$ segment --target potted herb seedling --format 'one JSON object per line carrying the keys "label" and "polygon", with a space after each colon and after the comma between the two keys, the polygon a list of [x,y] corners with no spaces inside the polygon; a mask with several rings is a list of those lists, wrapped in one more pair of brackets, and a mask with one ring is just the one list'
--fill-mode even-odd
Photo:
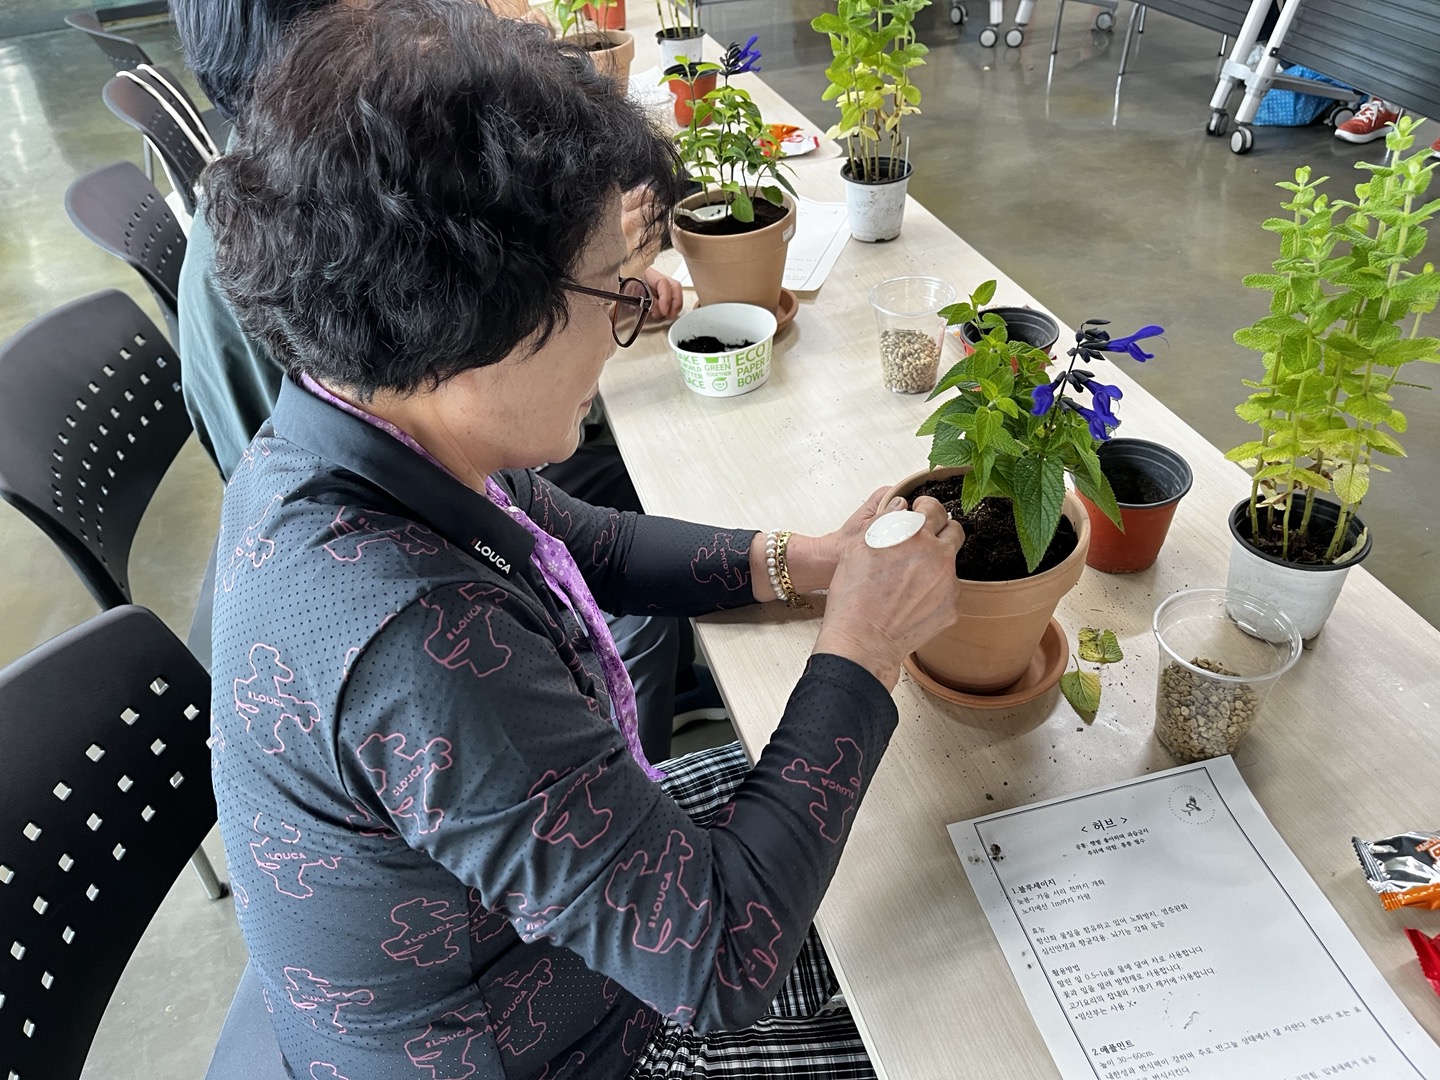
{"label": "potted herb seedling", "polygon": [[588,52],[597,70],[609,75],[624,86],[628,85],[630,67],[635,56],[634,36],[620,29],[602,29],[586,14],[592,7],[583,0],[551,0],[550,9],[559,37]]}
{"label": "potted herb seedling", "polygon": [[919,112],[920,90],[911,80],[909,71],[923,63],[927,48],[915,38],[914,18],[931,0],[838,0],[837,10],[814,17],[811,28],[828,36],[833,58],[826,72],[829,83],[822,100],[834,100],[841,116],[826,136],[844,140],[846,160],[840,172],[846,183],[846,198],[852,236],[864,241],[885,241],[900,235],[906,191],[912,169],[901,125],[905,117]]}
{"label": "potted herb seedling", "polygon": [[781,302],[785,258],[795,225],[794,189],[786,176],[782,158],[767,135],[760,111],[748,92],[732,83],[734,76],[756,70],[760,54],[753,36],[744,47],[732,43],[720,64],[704,62],[671,70],[666,80],[692,80],[714,72],[720,84],[694,100],[691,122],[675,134],[678,151],[688,173],[704,190],[681,200],[674,213],[672,243],[685,260],[701,304],[732,302],[751,304],[776,312]]}
{"label": "potted herb seedling", "polygon": [[603,30],[625,30],[626,22],[626,0],[590,0],[584,6],[584,17],[597,28]]}
{"label": "potted herb seedling", "polygon": [[1247,276],[1244,285],[1271,293],[1270,314],[1236,333],[1235,341],[1262,354],[1261,376],[1244,384],[1254,391],[1236,413],[1258,427],[1258,436],[1226,454],[1253,471],[1250,494],[1229,516],[1233,544],[1228,587],[1268,600],[1291,617],[1305,640],[1318,634],[1336,602],[1346,573],[1369,553],[1372,538],[1357,513],[1377,474],[1389,471],[1382,460],[1405,454],[1395,435],[1406,431],[1406,416],[1394,406],[1396,390],[1418,388],[1400,377],[1410,363],[1440,363],[1440,340],[1419,334],[1420,319],[1440,300],[1440,274],[1420,259],[1436,204],[1423,200],[1435,167],[1426,150],[1405,156],[1414,141],[1414,121],[1402,116],[1388,137],[1389,164],[1357,163],[1369,175],[1355,187],[1355,200],[1329,200],[1307,166],[1296,170],[1295,180],[1278,185],[1291,194],[1283,206],[1290,216],[1267,220],[1263,227],[1280,235],[1281,253],[1270,273]]}
{"label": "potted herb seedling", "polygon": [[660,29],[655,32],[661,55],[661,67],[662,73],[684,60],[697,63],[703,59],[703,41],[706,31],[696,23],[696,5],[693,0],[655,0]]}
{"label": "potted herb seedling", "polygon": [[[1102,383],[1077,362],[1086,355],[1075,349],[1063,371],[1051,375],[1047,353],[1022,341],[1012,340],[999,316],[980,313],[994,296],[995,281],[983,283],[967,301],[942,310],[951,325],[977,320],[985,331],[972,353],[953,366],[930,396],[959,391],[922,423],[916,434],[931,437],[930,469],[905,479],[889,493],[910,499],[926,493],[939,499],[964,526],[967,538],[956,563],[963,586],[954,624],[917,651],[915,660],[933,680],[968,694],[1001,694],[1022,676],[1045,635],[1063,631],[1050,627],[1054,608],[1082,574],[1091,532],[1089,517],[1076,496],[1066,488],[1066,476],[1113,521],[1119,522],[1119,509],[1096,452],[1120,422],[1112,410],[1120,389]],[[1101,342],[1097,351],[1127,351],[1131,338]]]}

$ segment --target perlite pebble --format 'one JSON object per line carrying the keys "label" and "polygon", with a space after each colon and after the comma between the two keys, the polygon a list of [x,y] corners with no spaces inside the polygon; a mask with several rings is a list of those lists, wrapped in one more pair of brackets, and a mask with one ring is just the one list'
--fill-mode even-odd
{"label": "perlite pebble", "polygon": [[[1233,753],[1256,718],[1260,697],[1250,684],[1210,680],[1173,660],[1160,674],[1155,733],[1164,747],[1183,762],[1187,763]],[[1218,674],[1239,677],[1236,673],[1209,659],[1195,657],[1190,663],[1195,667]]]}
{"label": "perlite pebble", "polygon": [[888,329],[880,333],[880,347],[883,381],[888,389],[902,393],[921,393],[930,391],[935,385],[938,375],[940,344],[933,336],[917,330]]}

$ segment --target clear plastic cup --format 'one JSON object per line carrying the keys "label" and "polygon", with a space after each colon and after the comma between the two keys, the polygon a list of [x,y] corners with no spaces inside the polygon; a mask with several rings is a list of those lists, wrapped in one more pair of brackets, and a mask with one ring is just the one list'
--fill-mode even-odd
{"label": "clear plastic cup", "polygon": [[1159,649],[1155,731],[1160,743],[1184,764],[1234,752],[1255,721],[1274,682],[1294,665],[1301,652],[1301,638],[1293,622],[1282,611],[1253,596],[1227,589],[1186,589],[1170,595],[1157,607],[1152,622]]}
{"label": "clear plastic cup", "polygon": [[922,276],[905,276],[885,280],[872,287],[869,297],[879,328],[882,380],[887,388],[896,393],[927,393],[936,386],[945,333],[945,319],[937,312],[956,301],[957,293],[953,286],[937,278]]}

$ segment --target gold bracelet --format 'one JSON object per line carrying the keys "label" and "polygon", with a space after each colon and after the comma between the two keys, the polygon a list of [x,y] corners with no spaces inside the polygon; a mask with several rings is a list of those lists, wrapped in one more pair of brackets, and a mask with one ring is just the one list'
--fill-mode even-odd
{"label": "gold bracelet", "polygon": [[[777,584],[776,593],[790,608],[808,609],[812,606],[797,593],[789,574],[787,557],[789,540],[793,534],[789,531],[780,531],[775,534],[775,557],[772,571],[772,584]],[[767,568],[769,562],[767,549]]]}

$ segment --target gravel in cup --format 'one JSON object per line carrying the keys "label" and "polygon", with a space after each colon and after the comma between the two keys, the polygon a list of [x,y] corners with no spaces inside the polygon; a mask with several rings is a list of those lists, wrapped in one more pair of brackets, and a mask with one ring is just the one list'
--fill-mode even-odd
{"label": "gravel in cup", "polygon": [[880,333],[880,348],[883,380],[889,390],[904,393],[921,393],[930,391],[936,384],[941,347],[934,336],[918,330],[888,329]]}
{"label": "gravel in cup", "polygon": [[[1184,763],[1197,761],[1233,753],[1256,718],[1260,695],[1247,683],[1234,683],[1211,680],[1173,660],[1160,674],[1155,732],[1163,746]],[[1221,675],[1239,677],[1237,673],[1207,658],[1195,658],[1190,662],[1194,667]]]}

